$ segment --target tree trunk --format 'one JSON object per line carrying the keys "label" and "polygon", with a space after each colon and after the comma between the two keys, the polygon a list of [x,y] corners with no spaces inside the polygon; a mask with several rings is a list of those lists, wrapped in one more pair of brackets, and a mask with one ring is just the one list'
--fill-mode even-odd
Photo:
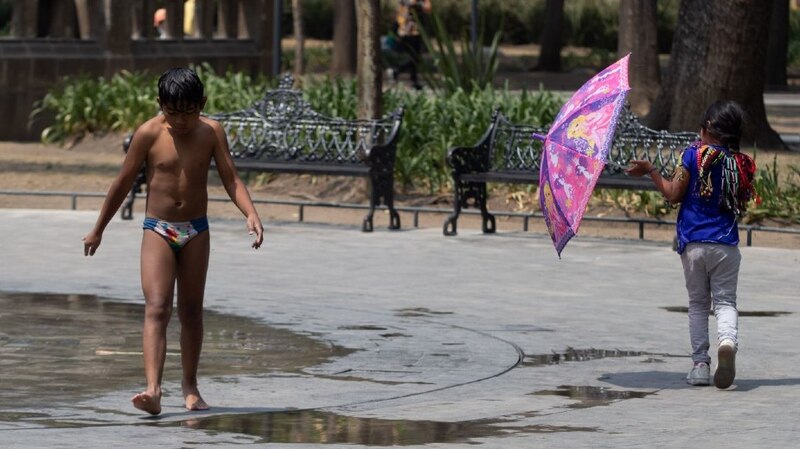
{"label": "tree trunk", "polygon": [[766,87],[774,89],[786,89],[788,85],[787,80],[787,60],[789,33],[789,0],[773,0],[773,8],[769,30],[769,41],[767,52],[766,75]]}
{"label": "tree trunk", "polygon": [[778,134],[768,125],[763,98],[767,41],[772,2],[757,0],[681,0],[668,73],[646,120],[649,126],[660,129],[667,128],[674,131],[698,130],[701,117],[707,107],[717,100],[732,100],[738,102],[749,115],[742,140],[746,144],[755,144],[759,148],[786,149]]}
{"label": "tree trunk", "polygon": [[304,37],[302,5],[302,0],[292,0],[293,28],[295,41],[294,58],[294,63],[293,72],[296,78],[304,74]]}
{"label": "tree trunk", "polygon": [[539,60],[535,70],[548,71],[560,71],[561,67],[561,51],[563,43],[562,36],[563,32],[564,0],[546,0],[545,24],[542,32],[540,46],[541,48]]}
{"label": "tree trunk", "polygon": [[331,70],[334,75],[352,75],[356,73],[357,65],[356,51],[357,45],[355,0],[334,0],[334,19],[333,42],[333,53],[332,66]]}
{"label": "tree trunk", "polygon": [[380,55],[380,0],[357,0],[357,11],[358,47],[357,70],[358,105],[358,116],[362,119],[371,119],[380,118],[382,111],[382,73]]}
{"label": "tree trunk", "polygon": [[629,97],[632,111],[639,115],[646,115],[658,93],[660,85],[660,72],[658,56],[656,24],[657,19],[656,0],[621,0],[619,12],[618,53],[619,58],[631,53],[629,76],[631,90]]}

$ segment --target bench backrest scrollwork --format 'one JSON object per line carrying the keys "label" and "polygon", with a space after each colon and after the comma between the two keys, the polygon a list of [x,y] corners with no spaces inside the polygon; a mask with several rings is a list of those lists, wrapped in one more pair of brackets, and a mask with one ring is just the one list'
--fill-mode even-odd
{"label": "bench backrest scrollwork", "polygon": [[547,128],[512,123],[505,115],[497,110],[493,116],[494,126],[490,156],[491,171],[502,171],[531,170],[538,171],[540,167],[542,147],[542,142],[532,138],[533,133],[546,134]]}
{"label": "bench backrest scrollwork", "polygon": [[[665,174],[672,171],[678,163],[682,150],[700,137],[694,132],[673,132],[654,130],[641,124],[638,118],[626,108],[620,115],[619,121],[608,157],[608,162],[603,175],[622,175],[622,167],[627,166],[634,159],[644,159],[652,161]],[[485,143],[489,145],[490,171],[539,171],[541,161],[542,143],[538,140],[532,138],[532,133],[547,134],[547,128],[512,123],[501,111],[495,111],[492,118],[492,128]]]}
{"label": "bench backrest scrollwork", "polygon": [[622,167],[629,165],[631,160],[638,159],[649,160],[664,174],[671,173],[680,162],[682,151],[692,143],[699,140],[699,134],[692,132],[671,132],[664,130],[655,130],[641,124],[638,117],[626,107],[620,116],[619,122],[608,158],[611,163],[606,166],[606,174],[622,174]]}
{"label": "bench backrest scrollwork", "polygon": [[317,112],[303,99],[302,92],[291,88],[291,76],[286,76],[278,88],[267,91],[265,97],[246,110],[212,115],[210,117],[220,122],[227,132],[230,152],[235,159],[270,161],[289,161],[303,163],[362,164],[364,155],[373,147],[395,145],[403,112],[399,109],[378,120],[348,120],[328,117]]}

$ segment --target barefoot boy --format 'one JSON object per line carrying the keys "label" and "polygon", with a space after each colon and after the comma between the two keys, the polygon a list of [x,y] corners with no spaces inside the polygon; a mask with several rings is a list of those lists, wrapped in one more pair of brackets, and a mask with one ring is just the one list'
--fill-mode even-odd
{"label": "barefoot boy", "polygon": [[143,345],[146,390],[132,397],[134,407],[154,415],[161,412],[161,384],[166,351],[166,330],[172,312],[173,294],[177,283],[177,303],[181,329],[180,343],[183,374],[182,389],[187,410],[206,410],[208,406],[201,397],[197,384],[197,371],[203,336],[203,322],[202,309],[210,243],[207,218],[207,179],[211,161],[215,161],[218,173],[229,196],[246,217],[248,232],[256,235],[252,248],[259,249],[263,239],[262,224],[244,184],[238,176],[229,152],[225,132],[219,123],[200,115],[206,101],[202,83],[194,71],[182,67],[165,71],[158,81],[158,100],[162,113],[146,122],[137,129],[119,174],[111,185],[94,228],[83,238],[85,255],[93,256],[101,242],[102,233],[128,193],[142,164],[146,163],[147,191],[146,213],[141,249],[141,279],[145,302]]}

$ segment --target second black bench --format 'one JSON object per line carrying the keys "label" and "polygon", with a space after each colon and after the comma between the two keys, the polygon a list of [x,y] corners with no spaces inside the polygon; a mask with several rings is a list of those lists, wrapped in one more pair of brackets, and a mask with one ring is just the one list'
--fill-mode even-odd
{"label": "second black bench", "polygon": [[[474,146],[454,147],[448,151],[447,159],[453,179],[454,193],[454,210],[444,222],[443,231],[446,236],[457,235],[457,221],[463,208],[473,207],[480,210],[482,218],[482,232],[493,234],[496,230],[495,217],[487,209],[488,196],[487,183],[517,183],[538,184],[542,150],[542,142],[532,138],[533,133],[546,134],[548,129],[521,124],[512,123],[500,110],[494,110],[488,129]],[[626,109],[621,114],[606,167],[597,181],[597,187],[643,190],[655,190],[649,178],[628,177],[622,169],[633,159],[650,159],[663,175],[672,171],[676,165],[683,149],[700,137],[694,132],[672,132],[652,130],[641,124],[636,116]]]}

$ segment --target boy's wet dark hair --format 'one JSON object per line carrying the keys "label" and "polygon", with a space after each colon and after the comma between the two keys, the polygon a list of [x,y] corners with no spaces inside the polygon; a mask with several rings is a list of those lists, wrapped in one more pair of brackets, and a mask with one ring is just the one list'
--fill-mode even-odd
{"label": "boy's wet dark hair", "polygon": [[739,151],[740,147],[740,143],[745,117],[745,113],[739,104],[733,101],[717,101],[706,110],[701,123],[702,128],[720,140],[725,146],[734,151]]}
{"label": "boy's wet dark hair", "polygon": [[189,110],[194,109],[202,104],[204,95],[204,87],[196,72],[187,68],[173,68],[164,72],[159,79],[158,84],[158,96],[162,105],[171,107],[181,110]]}

